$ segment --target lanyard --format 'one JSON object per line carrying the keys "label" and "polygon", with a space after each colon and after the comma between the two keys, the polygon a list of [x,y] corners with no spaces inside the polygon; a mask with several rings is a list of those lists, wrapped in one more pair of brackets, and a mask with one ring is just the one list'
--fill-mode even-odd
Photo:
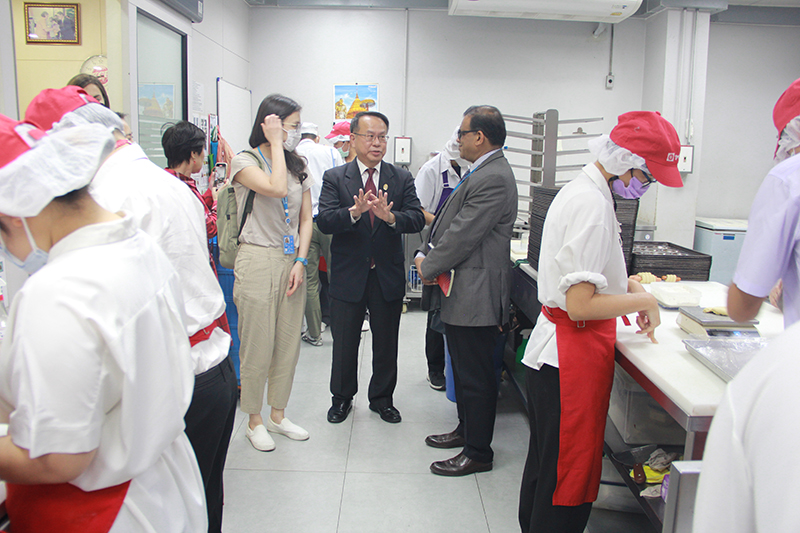
{"label": "lanyard", "polygon": [[[291,218],[289,217],[288,200],[288,188],[287,191],[287,196],[281,199],[284,212],[285,221],[290,227],[291,222]],[[264,156],[259,146],[257,148],[259,153],[267,166],[268,170],[269,170],[271,174],[271,167],[269,163]]]}

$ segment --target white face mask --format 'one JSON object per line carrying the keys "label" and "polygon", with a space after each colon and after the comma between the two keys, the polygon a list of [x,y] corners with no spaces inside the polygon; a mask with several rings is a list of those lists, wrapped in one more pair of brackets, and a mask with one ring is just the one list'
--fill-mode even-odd
{"label": "white face mask", "polygon": [[22,269],[30,275],[34,274],[46,264],[50,255],[39,248],[38,248],[26,222],[25,218],[21,218],[31,249],[31,251],[26,258],[22,260],[13,255],[6,247],[0,234],[0,245],[2,246],[4,254],[9,258],[14,265]]}
{"label": "white face mask", "polygon": [[288,131],[284,129],[287,134],[287,139],[283,143],[284,148],[288,151],[292,151],[296,148],[299,143],[301,139],[301,134],[299,130],[294,130]]}

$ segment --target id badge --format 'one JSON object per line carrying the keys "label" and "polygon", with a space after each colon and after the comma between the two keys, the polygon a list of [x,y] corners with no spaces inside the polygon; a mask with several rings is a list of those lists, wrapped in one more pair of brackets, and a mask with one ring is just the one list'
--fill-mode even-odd
{"label": "id badge", "polygon": [[283,247],[283,251],[286,255],[295,253],[294,235],[288,235],[283,238],[284,243]]}

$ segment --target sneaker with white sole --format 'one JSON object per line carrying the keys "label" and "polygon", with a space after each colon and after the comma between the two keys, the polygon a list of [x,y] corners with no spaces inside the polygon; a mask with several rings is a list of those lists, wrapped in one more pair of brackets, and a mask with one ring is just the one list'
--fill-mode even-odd
{"label": "sneaker with white sole", "polygon": [[323,340],[322,342],[321,336],[316,338],[312,337],[308,333],[304,333],[301,337],[303,341],[314,346],[322,346],[323,344]]}
{"label": "sneaker with white sole", "polygon": [[361,332],[368,332],[370,329],[370,324],[369,320],[365,319],[362,324]]}
{"label": "sneaker with white sole", "polygon": [[284,417],[280,424],[273,422],[271,418],[268,418],[266,424],[267,430],[270,432],[281,434],[293,440],[303,441],[309,439],[309,433],[304,429],[289,421],[289,419]]}
{"label": "sneaker with white sole", "polygon": [[247,424],[246,429],[246,435],[255,449],[262,451],[271,451],[275,449],[275,444],[264,425],[262,423],[252,430]]}

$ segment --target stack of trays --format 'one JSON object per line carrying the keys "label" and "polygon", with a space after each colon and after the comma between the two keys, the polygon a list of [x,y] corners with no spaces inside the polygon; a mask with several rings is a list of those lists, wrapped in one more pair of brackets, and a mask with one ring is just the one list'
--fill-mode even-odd
{"label": "stack of trays", "polygon": [[[528,253],[528,262],[533,268],[538,270],[538,264],[543,227],[546,215],[552,200],[560,189],[540,186],[533,189],[533,199],[531,203],[530,230]],[[639,203],[638,199],[624,199],[614,194],[617,218],[621,225],[621,233],[623,244],[623,251],[628,271],[631,272],[632,256],[636,221]]]}
{"label": "stack of trays", "polygon": [[528,253],[528,262],[534,269],[538,270],[538,264],[543,227],[546,215],[550,205],[555,196],[558,192],[560,188],[555,188],[540,186],[533,188],[533,199],[531,203],[530,231]]}
{"label": "stack of trays", "polygon": [[670,274],[674,274],[682,278],[682,281],[708,281],[711,262],[711,256],[667,242],[636,242],[633,248],[633,259],[629,273],[634,274],[640,272],[649,272],[659,277]]}
{"label": "stack of trays", "polygon": [[614,198],[616,205],[616,213],[617,219],[621,226],[621,232],[623,251],[627,270],[630,274],[632,263],[632,257],[639,203],[639,199],[625,199],[615,194]]}

